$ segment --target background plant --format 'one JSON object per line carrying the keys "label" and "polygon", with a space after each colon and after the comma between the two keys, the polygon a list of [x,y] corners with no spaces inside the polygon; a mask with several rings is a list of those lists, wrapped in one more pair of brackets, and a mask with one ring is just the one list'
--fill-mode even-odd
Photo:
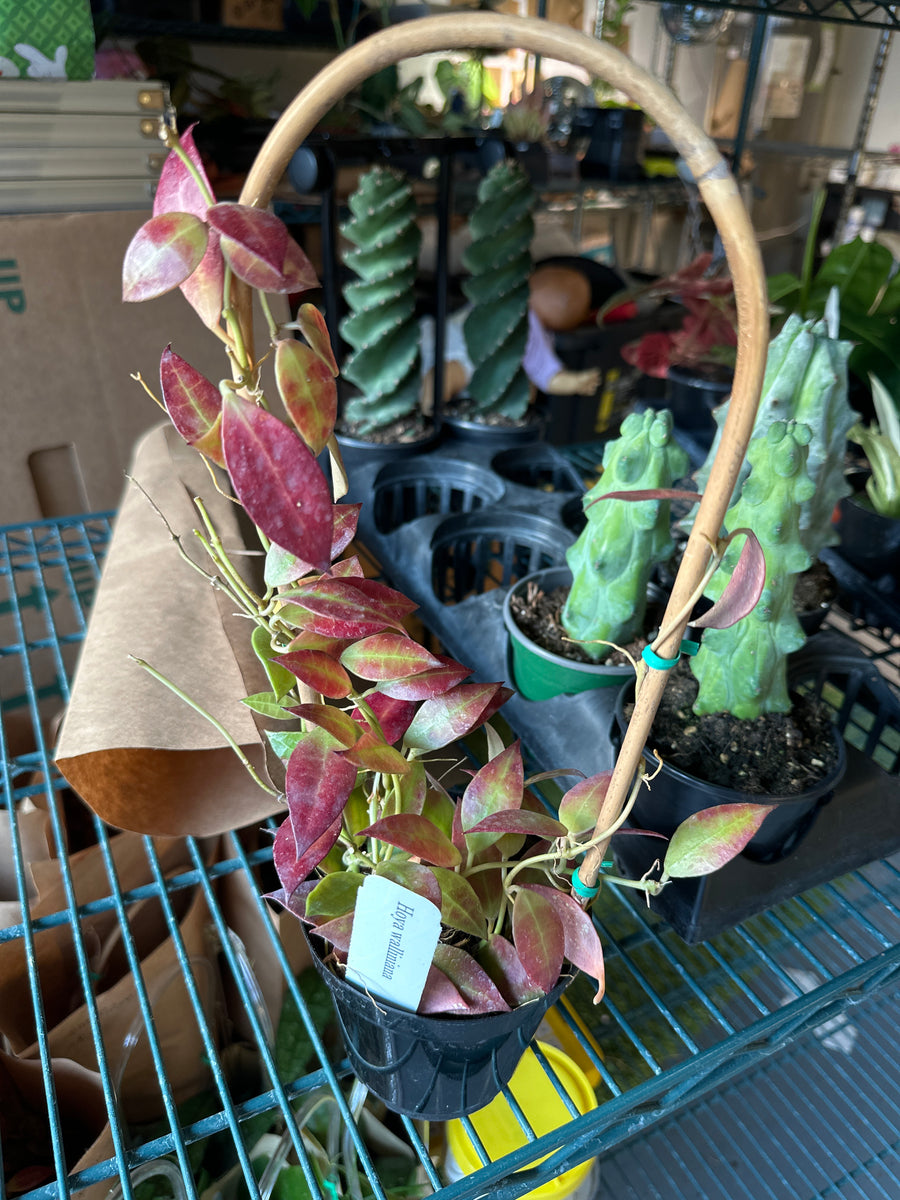
{"label": "background plant", "polygon": [[869,463],[871,474],[866,483],[866,493],[874,510],[882,516],[900,518],[900,423],[894,401],[881,381],[873,376],[871,382],[876,421],[867,425],[858,422],[849,431],[849,438],[860,445]]}

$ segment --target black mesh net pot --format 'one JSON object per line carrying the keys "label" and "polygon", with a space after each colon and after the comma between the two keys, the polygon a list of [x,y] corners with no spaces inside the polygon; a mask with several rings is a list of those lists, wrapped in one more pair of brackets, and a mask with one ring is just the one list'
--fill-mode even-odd
{"label": "black mesh net pot", "polygon": [[453,604],[493,589],[509,587],[519,579],[540,569],[565,564],[565,551],[572,538],[556,521],[532,513],[494,510],[451,517],[439,525],[432,537],[432,585],[435,595],[442,603]]}
{"label": "black mesh net pot", "polygon": [[425,460],[394,462],[380,469],[373,486],[372,512],[376,530],[386,534],[417,518],[437,514],[455,514],[471,512],[501,500],[505,490],[503,483],[489,470],[465,461],[443,458],[438,461]]}
{"label": "black mesh net pot", "polygon": [[519,485],[539,489],[546,492],[571,491],[582,493],[585,489],[584,482],[576,468],[559,454],[544,443],[502,451],[492,459],[491,465],[494,471],[503,478]]}
{"label": "black mesh net pot", "polygon": [[351,1067],[362,1083],[394,1112],[414,1118],[443,1121],[460,1117],[484,1107],[509,1081],[545,1015],[573,979],[574,972],[562,976],[554,989],[542,998],[505,1013],[470,1016],[418,1015],[371,996],[339,977],[321,960],[317,947],[324,944],[314,936],[310,938],[313,963],[331,993]]}

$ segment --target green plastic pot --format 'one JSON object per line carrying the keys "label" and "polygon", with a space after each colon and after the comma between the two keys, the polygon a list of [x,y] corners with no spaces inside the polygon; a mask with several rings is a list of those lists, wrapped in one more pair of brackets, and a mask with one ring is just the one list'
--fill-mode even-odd
{"label": "green plastic pot", "polygon": [[568,659],[542,648],[525,635],[514,622],[511,607],[511,598],[523,593],[532,582],[545,592],[572,585],[572,574],[568,567],[554,567],[540,570],[522,578],[508,592],[504,601],[503,617],[508,636],[508,659],[511,679],[518,692],[527,700],[542,701],[563,694],[574,694],[593,689],[621,686],[635,674],[630,665],[621,666],[583,663]]}

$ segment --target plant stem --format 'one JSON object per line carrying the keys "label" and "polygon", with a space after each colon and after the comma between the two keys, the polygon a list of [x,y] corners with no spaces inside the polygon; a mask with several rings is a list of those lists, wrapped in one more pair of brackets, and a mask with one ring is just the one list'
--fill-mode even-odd
{"label": "plant stem", "polygon": [[233,590],[238,594],[239,602],[246,612],[253,617],[259,617],[262,607],[262,600],[246,583],[231,561],[211,520],[201,499],[196,497],[194,502],[209,536],[209,542],[198,533],[197,535],[217,566],[224,572]]}
{"label": "plant stem", "polygon": [[242,749],[221,722],[190,697],[173,682],[142,659],[129,654],[132,660],[154,678],[163,684],[175,695],[211,724],[226,741],[255,783],[266,793],[276,798],[281,795],[263,781]]}
{"label": "plant stem", "polygon": [[269,304],[268,297],[265,293],[259,291],[257,295],[270,332],[270,337],[273,343],[278,339],[278,325],[274,318]]}
{"label": "plant stem", "polygon": [[809,230],[805,244],[800,282],[800,292],[798,304],[799,315],[805,320],[812,278],[816,251],[816,241],[826,199],[826,192],[824,188],[816,193],[813,203]]}

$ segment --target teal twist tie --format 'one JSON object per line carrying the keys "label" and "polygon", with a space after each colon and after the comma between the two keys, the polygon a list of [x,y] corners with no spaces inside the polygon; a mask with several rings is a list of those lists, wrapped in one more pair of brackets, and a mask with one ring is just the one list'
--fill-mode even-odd
{"label": "teal twist tie", "polygon": [[598,893],[600,889],[599,884],[589,887],[581,881],[577,868],[571,879],[572,890],[580,897],[588,899],[593,899]]}
{"label": "teal twist tie", "polygon": [[642,657],[647,664],[652,667],[659,670],[669,670],[677,664],[680,654],[671,659],[666,659],[659,656],[649,645],[644,647],[642,653]]}
{"label": "teal twist tie", "polygon": [[700,647],[700,643],[686,638],[682,640],[680,648],[682,654],[692,657],[696,655]]}

